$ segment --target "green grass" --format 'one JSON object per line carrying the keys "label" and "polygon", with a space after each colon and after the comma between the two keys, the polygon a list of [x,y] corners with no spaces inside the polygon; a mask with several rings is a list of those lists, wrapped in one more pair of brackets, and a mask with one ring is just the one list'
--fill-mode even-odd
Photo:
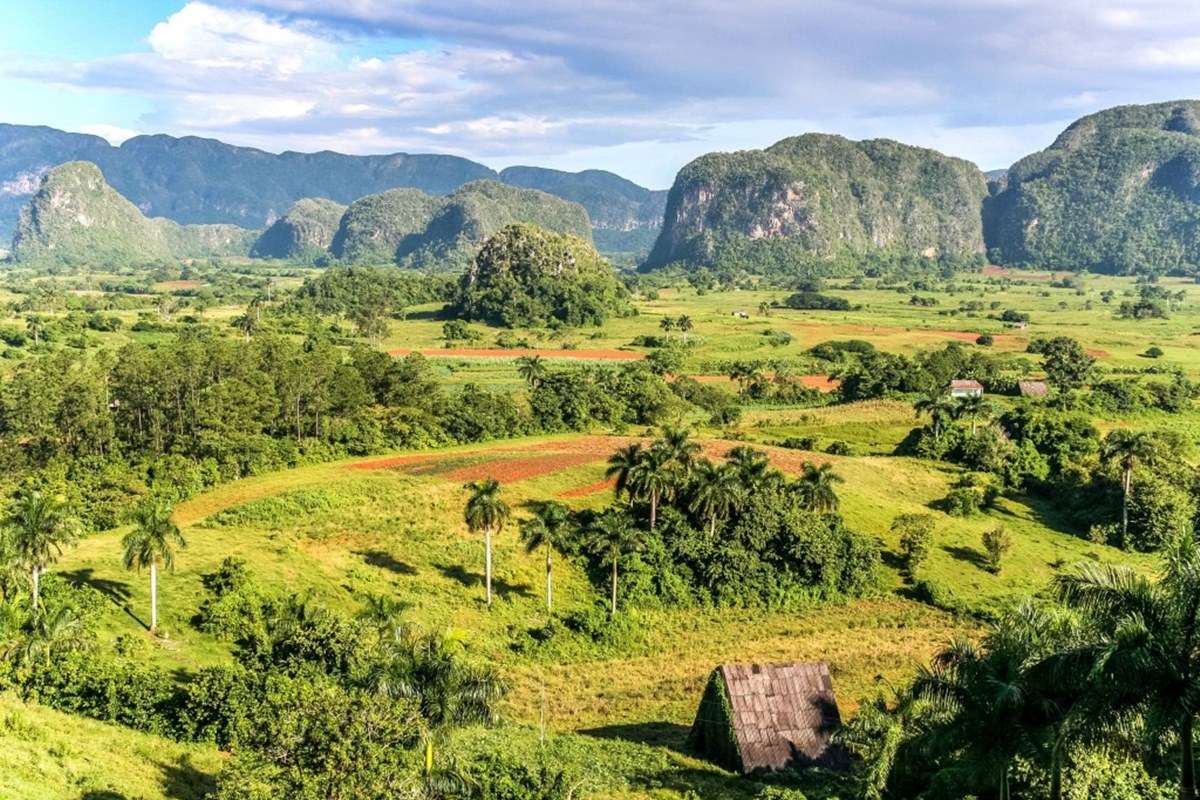
{"label": "green grass", "polygon": [[36,705],[23,703],[9,694],[0,694],[0,796],[8,800],[62,800],[69,797],[84,800],[116,800],[120,798],[143,800],[201,800],[210,790],[225,758],[212,748],[184,745],[117,726],[71,716]]}

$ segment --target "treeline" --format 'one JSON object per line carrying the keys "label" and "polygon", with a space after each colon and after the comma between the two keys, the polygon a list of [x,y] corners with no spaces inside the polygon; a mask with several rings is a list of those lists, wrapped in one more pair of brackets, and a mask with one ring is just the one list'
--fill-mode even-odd
{"label": "treeline", "polygon": [[401,448],[424,448],[551,431],[584,429],[594,425],[653,424],[693,406],[685,396],[702,404],[729,402],[723,393],[677,391],[646,364],[552,370],[540,359],[527,396],[487,390],[471,384],[450,392],[439,386],[426,359],[416,354],[399,360],[361,345],[347,351],[314,334],[303,341],[263,334],[242,342],[205,327],[194,326],[160,344],[129,344],[115,353],[62,351],[25,361],[0,386],[0,463],[16,481],[25,476],[65,494],[89,527],[111,528],[149,488],[177,500],[222,481],[310,462]]}

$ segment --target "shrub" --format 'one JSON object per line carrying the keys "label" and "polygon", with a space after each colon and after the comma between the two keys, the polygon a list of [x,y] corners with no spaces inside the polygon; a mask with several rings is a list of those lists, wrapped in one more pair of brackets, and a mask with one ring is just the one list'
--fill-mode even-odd
{"label": "shrub", "polygon": [[838,440],[829,444],[826,448],[825,452],[832,455],[839,455],[841,456],[850,455],[852,452],[851,446],[845,441]]}
{"label": "shrub", "polygon": [[1164,355],[1164,351],[1159,346],[1151,346],[1144,351],[1142,355],[1147,358],[1156,359],[1160,358]]}
{"label": "shrub", "polygon": [[830,310],[841,311],[850,310],[851,304],[844,298],[826,295],[813,291],[800,291],[789,296],[783,303],[787,308],[799,310]]}
{"label": "shrub", "polygon": [[981,346],[992,346],[994,343],[994,337],[990,334],[981,334],[976,338],[975,343]]}
{"label": "shrub", "polygon": [[1012,547],[1012,539],[1007,530],[1001,527],[985,531],[982,535],[982,541],[986,554],[986,560],[989,571],[998,574],[1001,568],[1001,563],[1004,556]]}
{"label": "shrub", "polygon": [[911,576],[928,556],[933,542],[934,520],[930,514],[915,514],[910,513],[900,515],[892,521],[891,530],[900,535],[899,544],[905,567]]}

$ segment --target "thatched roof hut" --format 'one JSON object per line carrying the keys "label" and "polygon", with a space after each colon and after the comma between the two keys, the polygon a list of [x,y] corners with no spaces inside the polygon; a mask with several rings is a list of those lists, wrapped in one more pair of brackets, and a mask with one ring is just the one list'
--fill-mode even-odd
{"label": "thatched roof hut", "polygon": [[828,665],[822,663],[793,662],[781,664],[722,665],[710,675],[688,742],[694,750],[730,770],[747,773],[760,769],[773,770],[811,766],[840,768],[846,765],[846,754],[831,742],[831,735],[841,722]]}

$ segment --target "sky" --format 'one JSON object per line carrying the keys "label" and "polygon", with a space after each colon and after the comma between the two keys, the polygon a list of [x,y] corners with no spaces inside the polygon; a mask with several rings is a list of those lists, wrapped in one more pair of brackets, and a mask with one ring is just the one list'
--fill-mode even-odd
{"label": "sky", "polygon": [[666,188],[681,165],[708,151],[762,148],[786,136],[818,131],[860,138],[886,137],[970,159],[985,169],[1001,168],[1048,145],[1071,120],[1109,106],[1200,97],[1200,1],[1178,0],[516,0],[0,0],[0,122],[44,125],[101,135],[115,143],[142,132],[206,136],[270,151],[330,149],[348,153],[433,152],[465,156],[497,168],[520,163],[566,169],[605,168],[653,188]]}

